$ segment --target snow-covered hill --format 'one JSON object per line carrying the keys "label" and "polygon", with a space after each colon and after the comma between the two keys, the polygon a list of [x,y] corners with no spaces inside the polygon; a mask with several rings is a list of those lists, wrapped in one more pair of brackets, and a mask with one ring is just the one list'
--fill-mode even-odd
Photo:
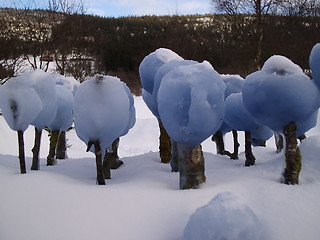
{"label": "snow-covered hill", "polygon": [[[57,166],[45,166],[48,149],[48,139],[44,133],[41,150],[41,171],[29,171],[21,176],[19,169],[17,138],[16,133],[9,128],[1,116],[0,121],[0,240],[68,240],[72,239],[83,240],[91,239],[152,240],[175,240],[182,239],[183,232],[189,218],[196,209],[206,204],[219,193],[230,192],[251,208],[263,225],[263,239],[282,240],[286,239],[297,240],[318,240],[320,233],[319,223],[320,219],[320,162],[319,157],[320,135],[320,127],[318,126],[307,133],[308,138],[300,145],[303,157],[303,167],[300,176],[300,185],[290,186],[279,183],[284,164],[284,153],[276,154],[273,139],[269,140],[266,148],[257,147],[253,149],[256,159],[256,166],[244,168],[243,133],[239,138],[241,142],[239,161],[230,160],[225,156],[216,155],[215,144],[209,139],[203,143],[205,157],[207,182],[198,190],[179,190],[179,174],[170,172],[170,165],[161,164],[158,152],[158,141],[159,133],[157,121],[146,107],[141,97],[135,97],[135,104],[137,111],[137,123],[125,137],[121,138],[119,154],[125,164],[120,169],[112,171],[112,179],[107,181],[107,186],[97,186],[94,154],[85,152],[85,146],[72,130],[67,133],[68,142],[71,146],[68,150],[69,159],[59,161]],[[34,130],[30,126],[25,133],[25,145],[28,170],[31,166],[31,152]],[[226,136],[226,148],[232,150],[231,134]]]}

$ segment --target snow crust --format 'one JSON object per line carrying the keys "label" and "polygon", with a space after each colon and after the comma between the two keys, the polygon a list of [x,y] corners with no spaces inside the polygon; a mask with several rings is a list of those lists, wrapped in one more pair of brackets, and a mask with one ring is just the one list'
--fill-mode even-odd
{"label": "snow crust", "polygon": [[252,209],[247,204],[243,203],[233,194],[229,192],[222,192],[216,196],[206,205],[196,210],[191,216],[184,230],[183,240],[226,240],[224,239],[233,240],[258,240],[262,239],[262,224]]}
{"label": "snow crust", "polygon": [[203,63],[194,64],[186,66],[180,66],[173,69],[164,76],[161,82],[158,94],[158,108],[161,120],[170,137],[177,142],[185,143],[191,146],[195,146],[203,141],[218,130],[222,123],[224,107],[224,92],[226,87],[219,75],[208,62],[204,61]]}
{"label": "snow crust", "polygon": [[273,56],[267,60],[262,69],[247,76],[244,83],[242,91],[243,95],[243,101],[244,105],[258,123],[265,125],[277,132],[282,131],[284,126],[291,122],[295,122],[298,126],[308,119],[319,107],[319,91],[315,84],[305,75],[300,67],[285,57],[281,56]]}

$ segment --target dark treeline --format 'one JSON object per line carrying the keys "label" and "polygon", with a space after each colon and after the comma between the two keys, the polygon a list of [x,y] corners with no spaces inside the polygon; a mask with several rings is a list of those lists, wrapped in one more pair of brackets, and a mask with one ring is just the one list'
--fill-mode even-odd
{"label": "dark treeline", "polygon": [[[241,27],[228,19],[225,15],[159,16],[130,17],[116,18],[105,18],[88,15],[75,15],[65,15],[57,20],[49,22],[51,31],[48,38],[43,37],[39,40],[22,38],[17,35],[0,35],[0,42],[1,46],[0,59],[7,59],[28,54],[41,56],[41,54],[53,55],[60,60],[59,64],[61,73],[74,75],[78,79],[83,80],[83,74],[88,76],[98,72],[115,75],[125,81],[134,93],[139,94],[141,87],[138,72],[139,64],[146,55],[160,47],[168,48],[174,51],[184,58],[200,61],[206,60],[210,62],[219,73],[239,74],[244,77],[255,70],[254,62],[256,45],[254,18],[248,15],[239,15],[237,20],[242,22]],[[312,46],[320,40],[320,17],[310,17],[268,16],[264,29],[264,37],[261,64],[271,56],[277,54],[286,56],[305,69],[309,69],[308,58]],[[69,55],[73,55],[73,62],[64,63],[64,59]],[[1,31],[7,26],[1,22]],[[77,73],[76,68],[81,68],[82,74]],[[94,61],[94,66],[87,63]]]}

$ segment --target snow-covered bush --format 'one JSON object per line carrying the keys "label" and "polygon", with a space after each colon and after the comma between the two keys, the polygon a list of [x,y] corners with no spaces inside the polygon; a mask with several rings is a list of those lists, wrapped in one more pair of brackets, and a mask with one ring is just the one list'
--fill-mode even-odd
{"label": "snow-covered bush", "polygon": [[184,230],[183,236],[183,240],[258,240],[263,239],[263,234],[262,225],[259,219],[251,208],[247,205],[241,202],[234,194],[227,192],[223,192],[214,197],[208,204],[196,210],[190,218]]}
{"label": "snow-covered bush", "polygon": [[[238,159],[238,149],[240,145],[238,142],[238,136],[237,131],[227,124],[224,120],[218,131],[212,136],[212,140],[216,142],[217,153],[221,155],[227,155],[232,159]],[[226,99],[230,94],[234,93],[238,93],[241,92],[242,87],[244,80],[241,76],[237,75],[222,74],[221,76],[225,84],[226,84],[225,97]],[[233,153],[231,153],[225,149],[223,136],[230,131],[232,131],[234,143],[234,148]]]}
{"label": "snow-covered bush", "polygon": [[74,119],[76,132],[79,138],[88,145],[88,150],[94,144],[97,164],[97,176],[98,184],[105,184],[104,175],[102,168],[102,156],[107,148],[109,146],[118,138],[124,134],[126,134],[133,125],[135,121],[135,112],[133,102],[133,98],[131,98],[128,90],[122,82],[117,77],[97,75],[96,76],[80,84],[75,94]]}
{"label": "snow-covered bush", "polygon": [[39,69],[35,69],[37,70],[22,73],[20,77],[25,79],[26,83],[35,90],[39,97],[43,105],[42,109],[37,116],[30,124],[35,126],[35,142],[34,146],[32,150],[33,154],[33,160],[31,168],[33,170],[39,170],[40,166],[39,155],[41,140],[42,131],[44,127],[51,123],[54,119],[56,115],[57,111],[57,99],[55,83],[51,74],[49,74]]}
{"label": "snow-covered bush", "polygon": [[233,129],[239,131],[245,131],[245,155],[246,157],[245,166],[250,166],[255,164],[255,158],[252,152],[251,145],[251,131],[259,127],[259,126],[255,121],[251,115],[246,109],[243,104],[242,97],[242,93],[233,93],[227,97],[225,103],[225,112],[224,121]]}
{"label": "snow-covered bush", "polygon": [[[197,187],[201,182],[205,181],[204,170],[204,161],[200,144],[203,141],[218,130],[222,122],[223,117],[225,85],[220,76],[207,61],[185,66],[175,67],[163,77],[160,85],[157,99],[159,114],[164,126],[172,140],[177,142],[178,155],[179,159],[180,189]],[[194,157],[199,159],[191,159]]]}
{"label": "snow-covered bush", "polygon": [[30,124],[37,116],[43,107],[41,100],[35,90],[26,83],[27,79],[23,78],[23,76],[19,76],[9,80],[3,85],[0,88],[0,107],[2,111],[4,118],[11,129],[18,132],[19,151],[20,167],[21,173],[26,173],[24,147],[23,134]]}
{"label": "snow-covered bush", "polygon": [[[146,56],[142,61],[139,66],[139,73],[142,86],[142,95],[145,102],[148,107],[153,114],[157,117],[159,125],[160,133],[160,141],[159,146],[161,162],[166,163],[170,162],[171,156],[171,144],[170,139],[163,125],[159,116],[156,98],[156,96],[159,86],[162,77],[159,77],[155,87],[155,76],[160,67],[166,63],[175,60],[179,61],[184,60],[177,54],[169,49],[164,48],[160,48]],[[153,90],[155,92],[153,95]]]}
{"label": "snow-covered bush", "polygon": [[243,96],[243,102],[246,108],[258,123],[267,126],[276,132],[283,132],[286,137],[286,167],[283,174],[285,183],[297,184],[300,170],[301,170],[301,156],[296,140],[296,130],[309,119],[319,107],[319,91],[314,83],[303,72],[301,68],[290,60],[282,56],[273,56],[267,60],[261,70],[253,73],[246,77],[242,90]]}

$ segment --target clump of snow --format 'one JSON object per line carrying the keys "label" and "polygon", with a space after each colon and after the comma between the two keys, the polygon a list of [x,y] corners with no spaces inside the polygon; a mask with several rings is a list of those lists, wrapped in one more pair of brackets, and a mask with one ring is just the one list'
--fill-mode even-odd
{"label": "clump of snow", "polygon": [[101,149],[106,149],[116,139],[128,131],[128,127],[131,126],[133,121],[132,116],[133,111],[132,106],[132,99],[128,98],[128,93],[119,78],[108,76],[97,75],[92,78],[80,84],[75,94],[75,99],[74,116],[75,128],[78,136],[84,143],[88,144],[89,141],[99,141],[100,143]]}
{"label": "clump of snow", "polygon": [[143,89],[144,89],[151,94],[152,94],[153,89],[154,85],[154,78],[157,71],[163,64],[172,60],[182,60],[182,57],[181,57],[170,49],[162,48],[160,48],[146,56],[142,61],[139,66],[139,73]]}
{"label": "clump of snow", "polygon": [[208,204],[196,210],[190,218],[184,230],[183,240],[258,240],[262,239],[262,224],[252,209],[247,204],[243,203],[233,194],[229,192],[223,192],[214,197]]}
{"label": "clump of snow", "polygon": [[47,125],[51,130],[56,131],[64,131],[71,127],[73,122],[73,109],[74,101],[72,92],[64,86],[62,85],[56,85],[56,90],[57,100],[56,105],[57,103],[57,111],[54,120],[48,124]]}
{"label": "clump of snow", "polygon": [[158,94],[158,108],[161,120],[170,137],[176,142],[187,143],[191,146],[196,146],[218,130],[222,122],[224,107],[224,97],[225,85],[220,76],[206,60],[205,62],[186,66],[182,66],[174,68],[164,76],[161,82]]}
{"label": "clump of snow", "polygon": [[7,123],[13,131],[25,131],[33,120],[37,117],[38,113],[42,110],[43,106],[41,101],[38,95],[35,90],[26,83],[27,80],[22,77],[24,76],[19,76],[9,80],[3,85],[0,88],[0,106],[3,115]]}
{"label": "clump of snow", "polygon": [[285,57],[281,56],[273,56],[267,60],[262,69],[247,76],[244,83],[242,91],[243,95],[243,102],[245,106],[258,123],[265,125],[278,132],[282,131],[284,126],[291,122],[295,122],[298,126],[309,118],[319,107],[319,91],[313,82],[305,75],[300,67]]}

